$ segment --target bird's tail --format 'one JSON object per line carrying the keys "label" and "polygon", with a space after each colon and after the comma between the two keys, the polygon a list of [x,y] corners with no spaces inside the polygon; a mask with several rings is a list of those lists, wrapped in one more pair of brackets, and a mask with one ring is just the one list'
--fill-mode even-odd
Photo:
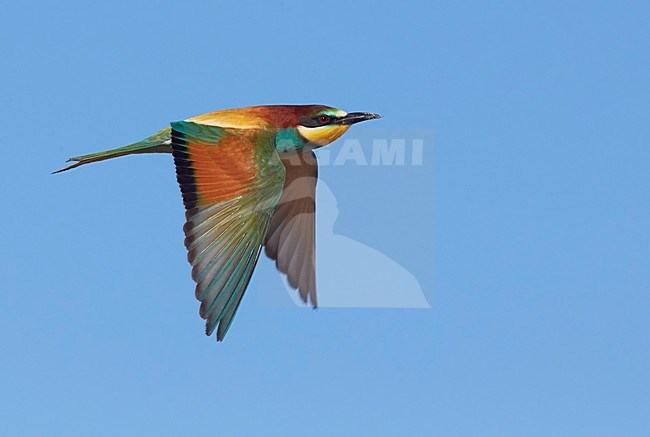
{"label": "bird's tail", "polygon": [[85,164],[122,156],[131,154],[152,153],[171,153],[171,128],[166,128],[136,143],[119,148],[71,158],[66,161],[75,163],[52,173],[58,173],[72,169]]}

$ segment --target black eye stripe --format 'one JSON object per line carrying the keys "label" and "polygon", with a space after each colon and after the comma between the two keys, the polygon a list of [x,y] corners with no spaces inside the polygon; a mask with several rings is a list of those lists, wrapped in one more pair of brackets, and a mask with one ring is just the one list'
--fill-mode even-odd
{"label": "black eye stripe", "polygon": [[[336,121],[336,117],[330,115],[324,114],[320,114],[314,117],[305,117],[300,120],[300,125],[307,127],[318,127],[327,125],[331,124]],[[327,116],[327,120],[321,121],[321,117]]]}

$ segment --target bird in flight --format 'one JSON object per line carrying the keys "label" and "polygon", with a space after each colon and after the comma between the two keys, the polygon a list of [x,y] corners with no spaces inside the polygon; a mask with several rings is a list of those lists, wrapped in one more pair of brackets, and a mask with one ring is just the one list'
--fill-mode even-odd
{"label": "bird in flight", "polygon": [[377,114],[362,112],[348,112],[322,105],[268,105],[215,111],[176,122],[143,140],[121,148],[70,158],[71,165],[54,173],[58,173],[89,163],[131,154],[154,153],[172,153],[186,213],[185,241],[193,279],[196,283],[195,296],[201,303],[199,313],[206,322],[206,335],[210,336],[217,330],[216,338],[220,342],[227,333],[249,282],[263,246],[267,256],[275,261],[278,270],[286,275],[289,284],[297,290],[303,302],[317,308],[315,260],[315,192],[318,174],[316,156],[313,149],[327,145],[341,136],[355,123],[380,118]]}

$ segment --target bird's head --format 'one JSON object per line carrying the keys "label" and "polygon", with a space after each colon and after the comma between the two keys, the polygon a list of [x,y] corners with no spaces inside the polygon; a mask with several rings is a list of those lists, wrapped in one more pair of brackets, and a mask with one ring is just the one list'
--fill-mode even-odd
{"label": "bird's head", "polygon": [[324,146],[334,141],[344,134],[352,124],[368,120],[380,118],[381,116],[377,114],[365,112],[354,112],[348,113],[342,110],[330,107],[319,105],[311,105],[307,106],[299,106],[295,127],[301,136],[310,143],[317,146]]}

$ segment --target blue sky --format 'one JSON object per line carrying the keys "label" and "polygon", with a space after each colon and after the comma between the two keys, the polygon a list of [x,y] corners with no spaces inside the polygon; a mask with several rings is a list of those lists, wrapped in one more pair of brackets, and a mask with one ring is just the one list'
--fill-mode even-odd
{"label": "blue sky", "polygon": [[[644,2],[479,2],[231,2],[4,2],[0,24],[2,59],[0,93],[4,154],[0,188],[3,207],[0,245],[0,435],[454,435],[545,436],[648,435],[650,431],[650,268],[649,124],[650,112],[649,6]],[[333,231],[384,253],[416,277],[432,309],[309,309],[263,303],[270,295],[291,302],[270,262],[262,260],[225,343],[204,336],[182,240],[183,210],[169,155],[124,158],[52,176],[69,156],[120,146],[149,135],[172,121],[216,109],[267,103],[324,103],[346,109],[379,112],[386,117],[361,129],[426,130],[435,140],[426,142],[422,166],[325,166],[320,174],[335,196],[339,214]]]}

